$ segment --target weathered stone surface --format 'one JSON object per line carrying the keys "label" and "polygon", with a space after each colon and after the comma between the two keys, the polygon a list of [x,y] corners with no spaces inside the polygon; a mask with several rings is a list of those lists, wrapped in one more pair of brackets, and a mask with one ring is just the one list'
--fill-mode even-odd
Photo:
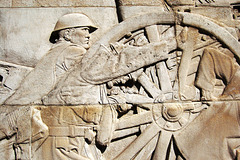
{"label": "weathered stone surface", "polygon": [[31,132],[31,126],[32,108],[27,106],[1,106],[0,110],[1,114],[0,115],[1,123],[0,136],[1,142],[0,156],[4,159],[16,159],[20,158],[25,159],[31,159],[31,141],[32,137]]}
{"label": "weathered stone surface", "polygon": [[26,76],[33,68],[29,67],[26,67],[5,62],[1,61],[0,62],[1,70],[0,74],[1,72],[1,84],[0,91],[1,89],[0,96],[1,94],[0,103],[2,103],[13,93],[14,93],[17,88],[18,88],[22,81]]}
{"label": "weathered stone surface", "polygon": [[11,7],[12,3],[12,1],[6,0],[1,0],[0,3],[0,7]]}
{"label": "weathered stone surface", "polygon": [[128,0],[106,1],[67,1],[12,1],[13,8],[2,8],[0,20],[1,24],[0,83],[0,156],[6,159],[31,159],[35,160],[44,159],[117,160],[130,159],[137,160],[230,159],[235,160],[240,158],[240,129],[239,125],[240,113],[240,65],[240,42],[239,1],[211,0],[190,0],[142,1]]}
{"label": "weathered stone surface", "polygon": [[11,7],[73,7],[71,6],[80,7],[115,7],[115,1],[113,0],[70,0],[72,1],[66,0],[12,0]]}
{"label": "weathered stone surface", "polygon": [[145,0],[141,1],[135,1],[129,0],[131,1],[125,0],[121,0],[117,1],[119,12],[119,14],[120,20],[124,20],[127,18],[132,17],[138,15],[155,12],[160,12],[166,10],[168,10],[168,8],[166,4],[166,2],[160,1],[154,1],[156,0],[150,1]]}
{"label": "weathered stone surface", "polygon": [[140,0],[142,1],[136,0],[117,0],[117,3],[121,6],[157,6],[162,5],[163,2],[158,0]]}
{"label": "weathered stone surface", "polygon": [[[237,124],[239,113],[239,101],[237,102],[217,102],[211,103],[210,107],[204,111],[190,124],[186,128],[179,132],[175,134],[175,140],[178,141],[178,144],[181,149],[182,153],[186,159],[209,159],[207,158],[214,159],[231,159],[238,158],[239,150],[239,138],[237,138],[239,134],[239,124]],[[209,147],[213,145],[215,147]]]}
{"label": "weathered stone surface", "polygon": [[119,9],[121,12],[121,19],[125,20],[126,19],[133,16],[144,14],[152,12],[159,12],[164,11],[164,10],[163,6],[120,6]]}
{"label": "weathered stone surface", "polygon": [[218,6],[222,6],[221,7],[225,6],[229,6],[230,3],[234,3],[235,0],[230,1],[220,0],[213,1],[209,1],[199,0],[201,1],[196,1],[196,6],[216,6],[214,7]]}
{"label": "weathered stone surface", "polygon": [[204,16],[209,17],[215,20],[220,22],[225,23],[228,25],[232,25],[233,22],[231,22],[232,17],[232,10],[229,6],[227,7],[215,7],[217,8],[211,7],[193,7],[187,8],[175,7],[178,9],[183,12],[186,11],[188,11],[192,13],[199,14]]}
{"label": "weathered stone surface", "polygon": [[[100,37],[107,30],[117,23],[116,9],[112,8],[83,8],[32,8],[24,9],[22,8],[18,9],[14,8],[10,9],[1,9],[0,13],[1,17],[1,35],[0,42],[1,46],[0,51],[0,60],[31,67],[35,66],[42,56],[48,51],[51,46],[49,39],[51,33],[58,18],[65,14],[75,12],[79,12],[87,14],[91,19],[93,19],[97,26],[101,26],[100,28],[92,40],[94,41]],[[99,13],[103,13],[100,17]]]}
{"label": "weathered stone surface", "polygon": [[[108,112],[113,118],[112,124],[106,123],[101,123],[103,120],[102,116],[107,116],[103,110],[112,106],[104,105],[58,106],[53,106],[49,107],[43,106],[32,106],[32,131],[31,135],[34,135],[31,143],[32,159],[52,159],[56,157],[64,158],[77,157],[81,159],[87,158],[92,159],[122,159],[136,157],[143,159],[150,157],[155,157],[156,159],[165,158],[166,156],[187,158],[192,159],[193,157],[197,159],[208,158],[233,159],[238,155],[239,143],[239,101],[234,101],[230,102],[211,102],[207,104],[203,104],[199,102],[191,103],[176,103],[154,104],[144,104],[150,109],[140,113],[130,113],[126,116],[118,118],[114,116],[116,112]],[[97,135],[102,132],[106,135],[106,127],[115,126],[111,132],[106,150],[99,146],[95,146],[100,140]],[[200,150],[209,151],[204,154],[199,153]],[[195,145],[196,141],[202,145]],[[77,154],[70,149],[78,151]],[[175,152],[176,147],[180,152]],[[155,151],[160,148],[159,152]],[[222,130],[223,126],[226,130]],[[33,141],[34,137],[37,141]],[[217,147],[211,147],[217,145]],[[104,130],[101,129],[103,126]]]}

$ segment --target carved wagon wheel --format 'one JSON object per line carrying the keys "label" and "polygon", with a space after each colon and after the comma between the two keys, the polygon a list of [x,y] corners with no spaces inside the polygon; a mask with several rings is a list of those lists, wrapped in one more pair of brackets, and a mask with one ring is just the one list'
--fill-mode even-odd
{"label": "carved wagon wheel", "polygon": [[[240,58],[240,45],[237,39],[235,38],[224,28],[215,23],[210,19],[203,16],[189,13],[178,13],[175,15],[172,13],[151,13],[149,14],[142,15],[132,18],[128,19],[117,25],[105,35],[89,49],[88,53],[84,57],[82,62],[82,66],[86,66],[83,64],[92,63],[91,56],[92,58],[101,45],[109,46],[110,43],[114,43],[118,41],[128,33],[134,31],[150,26],[155,25],[175,25],[176,23],[196,28],[204,31],[217,38],[217,40],[226,45],[239,60]],[[118,155],[115,159],[130,159],[134,157],[150,140],[159,133],[163,136],[165,135],[169,140],[172,134],[167,133],[164,131],[164,127],[158,124],[160,122],[154,122],[149,125],[141,135],[125,149],[122,153]],[[162,145],[168,145],[169,141],[164,141]],[[170,129],[170,131],[175,132],[173,131],[183,128],[179,127],[176,129]],[[166,120],[167,115],[163,115],[163,118]],[[169,123],[174,123],[177,121],[169,121]],[[164,151],[168,150],[165,146]],[[183,127],[187,125],[186,123]]]}
{"label": "carved wagon wheel", "polygon": [[[124,36],[129,32],[148,26],[159,24],[167,24],[174,25],[176,21],[176,16],[172,13],[152,13],[148,14],[142,15],[127,19],[114,27],[98,41],[90,48],[88,52],[84,58],[82,62],[83,64],[88,63],[91,58],[96,52],[101,44],[108,45],[111,43],[116,42]],[[188,13],[179,13],[176,15],[180,17],[181,17],[178,22],[184,25],[190,26],[204,30],[209,33],[216,37],[219,41],[223,42],[240,60],[240,46],[237,39],[232,36],[227,30],[215,23],[209,18],[200,15]]]}
{"label": "carved wagon wheel", "polygon": [[[202,30],[215,38],[229,48],[236,57],[240,60],[240,46],[237,39],[232,35],[223,27],[215,23],[215,22],[208,18],[200,15],[188,13],[180,13],[180,12],[175,15],[172,13],[166,13],[153,13],[142,15],[127,19],[114,27],[105,35],[90,48],[88,52],[83,59],[81,66],[87,66],[86,64],[92,63],[93,59],[91,59],[98,49],[102,45],[109,47],[109,44],[117,42],[127,34],[140,29],[145,28],[145,31],[148,26],[158,25],[170,25],[174,26],[176,23],[185,26],[193,27]],[[179,89],[180,94],[183,89],[180,83]],[[184,99],[191,100],[191,98],[189,99],[180,96],[183,101]],[[184,80],[187,75],[182,74]],[[185,66],[183,70],[188,70]],[[191,57],[186,57],[189,59]],[[181,65],[180,68],[181,71]]]}

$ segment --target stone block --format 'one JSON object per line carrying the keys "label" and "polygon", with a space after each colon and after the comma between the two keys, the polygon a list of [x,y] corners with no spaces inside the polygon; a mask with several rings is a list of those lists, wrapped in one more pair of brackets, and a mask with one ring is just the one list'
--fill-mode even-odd
{"label": "stone block", "polygon": [[12,1],[6,0],[0,0],[0,7],[11,7],[12,3]]}
{"label": "stone block", "polygon": [[45,55],[51,46],[51,43],[49,42],[49,38],[59,17],[65,14],[75,12],[79,12],[83,13],[87,15],[100,27],[98,31],[92,37],[93,42],[101,36],[105,32],[118,22],[115,8],[93,7],[81,7],[79,8],[10,8],[2,8],[0,12],[1,28],[0,35],[1,33],[0,44],[1,44],[0,51],[0,60],[9,62],[25,66],[35,66],[44,54]]}
{"label": "stone block", "polygon": [[117,0],[117,3],[121,6],[157,6],[162,5],[162,1],[156,0]]}
{"label": "stone block", "polygon": [[159,12],[164,11],[164,7],[162,6],[120,6],[119,9],[121,18],[124,20],[130,17],[136,16],[137,15],[144,14],[152,12]]}
{"label": "stone block", "polygon": [[196,4],[195,3],[195,1],[193,0],[167,0],[167,3],[172,6],[182,6],[186,5],[187,6]]}
{"label": "stone block", "polygon": [[[212,7],[196,7],[191,10],[192,13],[199,14],[213,19],[227,24],[228,25],[231,25],[231,21],[233,16],[231,10],[231,8],[229,7],[214,7],[216,8]],[[230,24],[229,23],[230,21]]]}
{"label": "stone block", "polygon": [[[59,156],[63,158],[68,157],[74,156],[80,159],[83,159],[87,157],[93,159],[97,159],[101,157],[99,149],[92,143],[96,135],[96,130],[98,129],[99,123],[101,119],[103,106],[99,105],[85,105],[79,106],[47,106],[33,106],[32,117],[32,134],[34,139],[31,144],[32,155],[32,159],[36,160],[41,159],[53,159]],[[67,149],[70,145],[72,149],[76,149],[78,154],[73,154],[76,152],[71,152]],[[70,152],[68,156],[63,154],[69,152]]]}
{"label": "stone block", "polygon": [[12,7],[73,7],[71,6],[78,7],[115,7],[115,1],[113,0],[13,0],[12,3]]}
{"label": "stone block", "polygon": [[1,123],[0,138],[1,139],[0,144],[1,145],[0,154],[1,158],[6,159],[31,159],[31,143],[29,143],[31,140],[31,121],[32,111],[31,107],[27,106],[1,106],[0,109],[0,119]]}
{"label": "stone block", "polygon": [[136,160],[187,159],[191,160],[214,159],[239,159],[240,151],[240,64],[239,21],[235,20],[240,11],[235,0],[233,20],[231,7],[226,0],[126,0],[68,0],[29,0],[14,0],[8,3],[4,1],[0,2],[0,55],[0,158],[5,159],[15,159],[50,160],[54,159],[107,160],[119,160],[132,159]]}

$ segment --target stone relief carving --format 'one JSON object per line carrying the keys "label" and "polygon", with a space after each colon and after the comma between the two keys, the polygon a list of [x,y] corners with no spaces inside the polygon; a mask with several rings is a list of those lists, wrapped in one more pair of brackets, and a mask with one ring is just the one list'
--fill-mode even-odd
{"label": "stone relief carving", "polygon": [[6,62],[2,61],[0,63],[0,74],[1,90],[0,95],[1,93],[0,103],[2,103],[10,96],[14,93],[19,86],[21,82],[24,78],[33,68],[29,67],[22,66]]}
{"label": "stone relief carving", "polygon": [[[38,101],[51,90],[63,75],[69,70],[77,63],[80,62],[83,55],[89,47],[89,43],[90,33],[97,29],[91,20],[86,16],[82,14],[73,13],[64,16],[59,19],[51,35],[50,40],[54,45],[45,56],[40,61],[31,73],[27,75],[24,81],[19,88],[5,103],[8,104],[19,104],[39,103]],[[24,91],[25,95],[21,96]],[[49,77],[46,80],[46,75]],[[38,88],[37,90],[33,88]]]}
{"label": "stone relief carving", "polygon": [[[234,82],[239,80],[239,65],[234,61],[234,57],[231,57],[224,53],[216,49],[212,48],[206,48],[204,51],[199,68],[196,83],[197,86],[202,89],[202,98],[206,100],[213,100],[217,98],[213,96],[214,87],[215,85],[216,77],[222,80],[225,85],[223,94],[218,98],[223,99],[238,99],[239,97],[239,91],[238,82]],[[220,64],[224,64],[222,69]],[[221,60],[225,60],[222,63]],[[231,53],[229,54],[233,56]],[[202,82],[203,80],[204,78],[204,82]]]}
{"label": "stone relief carving", "polygon": [[[154,159],[239,159],[240,152],[239,127],[240,110],[239,106],[239,70],[240,46],[237,35],[237,28],[230,29],[225,25],[214,20],[198,14],[183,12],[162,12],[160,13],[149,13],[127,19],[115,26],[90,47],[89,41],[91,33],[98,28],[86,15],[78,13],[67,14],[59,19],[49,39],[54,45],[38,64],[26,75],[22,82],[12,95],[5,98],[3,104],[11,106],[27,105],[19,109],[13,109],[7,112],[2,111],[1,121],[9,122],[0,127],[1,142],[15,146],[14,150],[7,148],[13,159],[112,159]],[[29,114],[26,125],[21,123],[21,118],[24,118],[23,114]],[[2,87],[8,88],[7,84],[2,77]],[[214,1],[198,1],[202,3],[214,3]],[[3,69],[2,75],[8,74],[8,70]],[[27,151],[31,145],[31,154]],[[1,153],[7,153],[3,149]],[[26,128],[32,129],[27,131]]]}

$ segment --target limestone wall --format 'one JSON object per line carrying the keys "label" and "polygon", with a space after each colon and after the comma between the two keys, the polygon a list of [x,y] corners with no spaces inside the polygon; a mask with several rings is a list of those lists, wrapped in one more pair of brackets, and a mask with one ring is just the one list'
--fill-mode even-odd
{"label": "limestone wall", "polygon": [[0,0],[0,7],[0,147],[0,158],[5,159],[16,159],[51,160],[55,159],[94,160],[121,160],[125,159],[144,160],[167,160],[240,159],[240,100],[240,42],[240,23],[239,19],[240,1],[214,0]]}

